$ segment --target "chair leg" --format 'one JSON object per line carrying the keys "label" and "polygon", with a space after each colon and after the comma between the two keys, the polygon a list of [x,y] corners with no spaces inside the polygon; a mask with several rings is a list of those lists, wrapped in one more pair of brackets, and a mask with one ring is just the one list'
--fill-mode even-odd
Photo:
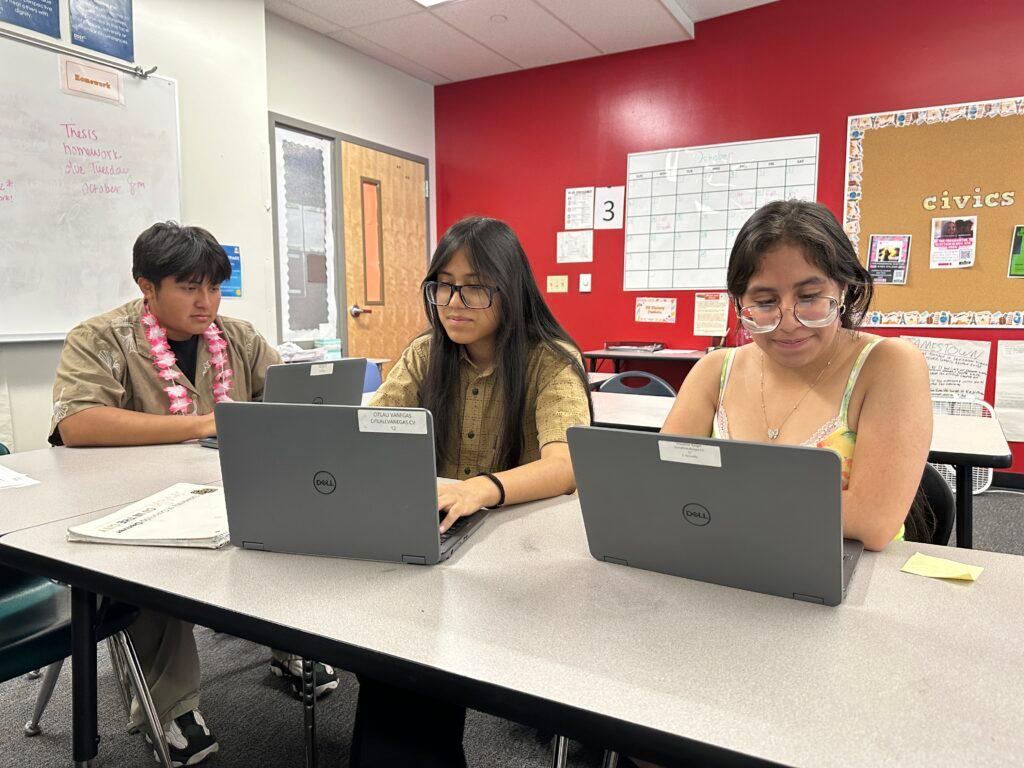
{"label": "chair leg", "polygon": [[127,670],[127,662],[113,636],[107,638],[108,651],[117,686],[126,715],[126,720],[130,720],[131,704],[131,685]]}
{"label": "chair leg", "polygon": [[568,738],[557,734],[554,739],[553,749],[552,768],[565,768],[567,763],[568,747]]}
{"label": "chair leg", "polygon": [[124,658],[126,669],[136,696],[142,708],[153,745],[157,753],[157,761],[165,768],[172,768],[169,752],[164,731],[144,677],[133,646],[127,632],[123,631],[115,635],[116,641]]}
{"label": "chair leg", "polygon": [[617,768],[618,764],[618,753],[612,750],[606,750],[603,757],[602,768]]}
{"label": "chair leg", "polygon": [[29,737],[36,736],[42,732],[39,723],[45,709],[49,702],[58,679],[65,660],[61,659],[47,667],[41,688],[38,693],[32,717],[24,726],[24,734]]}

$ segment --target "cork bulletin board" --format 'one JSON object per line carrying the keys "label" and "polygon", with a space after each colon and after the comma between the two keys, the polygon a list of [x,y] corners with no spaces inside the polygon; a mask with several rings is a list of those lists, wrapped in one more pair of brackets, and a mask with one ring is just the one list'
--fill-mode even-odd
{"label": "cork bulletin board", "polygon": [[[1024,225],[1024,99],[1019,98],[851,117],[848,123],[847,166],[843,226],[867,266],[871,235],[910,236],[909,261],[901,278],[906,284],[877,284],[873,310],[865,320],[868,325],[1003,327],[1024,329],[1024,279],[1008,277],[1011,245],[1015,225]],[[966,226],[973,235],[973,265],[965,268],[934,268],[931,257],[933,219],[954,219],[948,226]]]}

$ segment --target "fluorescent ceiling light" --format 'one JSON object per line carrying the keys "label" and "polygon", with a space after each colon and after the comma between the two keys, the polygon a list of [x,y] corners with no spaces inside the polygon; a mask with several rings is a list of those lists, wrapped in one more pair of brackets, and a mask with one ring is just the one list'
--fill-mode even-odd
{"label": "fluorescent ceiling light", "polygon": [[450,1],[448,0],[416,0],[414,1],[425,7],[432,7]]}

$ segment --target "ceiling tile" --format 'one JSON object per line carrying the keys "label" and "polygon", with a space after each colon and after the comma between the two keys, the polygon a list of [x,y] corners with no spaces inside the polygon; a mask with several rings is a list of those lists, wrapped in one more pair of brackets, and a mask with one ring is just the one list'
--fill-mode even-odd
{"label": "ceiling tile", "polygon": [[265,9],[274,14],[320,33],[327,33],[338,28],[338,25],[294,5],[286,0],[265,0]]}
{"label": "ceiling tile", "polygon": [[776,0],[676,0],[677,4],[696,22],[732,13],[772,2]]}
{"label": "ceiling tile", "polygon": [[593,45],[605,53],[618,52],[692,39],[690,35],[658,0],[631,0],[624,2],[617,0],[536,0]]}
{"label": "ceiling tile", "polygon": [[388,49],[382,47],[348,30],[338,30],[329,36],[343,44],[421,80],[436,85],[452,82],[450,79],[419,65],[400,55]]}
{"label": "ceiling tile", "polygon": [[341,27],[350,28],[378,22],[422,11],[424,7],[411,0],[290,0],[296,5],[334,23],[336,28]]}
{"label": "ceiling tile", "polygon": [[588,43],[545,9],[530,0],[474,0],[437,6],[433,13],[469,36],[524,68],[535,67],[565,61],[599,55],[600,51]]}
{"label": "ceiling tile", "polygon": [[418,64],[453,80],[460,80],[497,74],[518,69],[515,64],[466,36],[429,12],[423,12],[357,28],[356,33],[385,48],[389,49]]}

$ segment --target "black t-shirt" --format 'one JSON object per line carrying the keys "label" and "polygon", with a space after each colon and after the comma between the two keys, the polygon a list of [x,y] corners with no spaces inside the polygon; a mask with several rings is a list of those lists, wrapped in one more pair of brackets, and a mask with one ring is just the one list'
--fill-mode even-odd
{"label": "black t-shirt", "polygon": [[195,386],[195,378],[199,335],[194,335],[188,339],[181,341],[175,341],[168,338],[167,340],[170,347],[176,357],[178,367],[191,383]]}

